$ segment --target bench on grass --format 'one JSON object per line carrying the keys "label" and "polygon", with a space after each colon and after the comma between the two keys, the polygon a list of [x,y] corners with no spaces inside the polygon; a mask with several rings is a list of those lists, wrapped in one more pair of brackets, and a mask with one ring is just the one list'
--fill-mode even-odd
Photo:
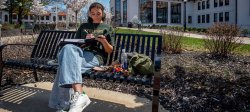
{"label": "bench on grass", "polygon": [[[2,81],[3,75],[3,67],[14,68],[26,68],[34,71],[33,72],[35,81],[39,81],[37,74],[38,69],[39,70],[56,72],[57,66],[49,65],[48,61],[56,59],[59,51],[61,47],[58,43],[62,38],[66,39],[67,38],[75,38],[76,31],[58,31],[44,30],[40,32],[40,33],[34,45],[22,44],[8,44],[0,46],[0,86]],[[122,49],[124,49],[128,52],[135,52],[145,54],[154,60],[156,54],[161,56],[162,37],[159,35],[154,35],[132,34],[120,34],[116,33],[115,36],[115,46],[113,50],[113,53],[109,55],[107,62],[104,64],[109,65],[115,60],[119,60],[121,53]],[[107,72],[93,73],[88,75],[83,73],[83,76],[88,78],[95,79],[101,79],[113,82],[118,82],[116,81],[123,82],[132,83],[140,85],[146,85],[149,87],[153,87],[153,104],[152,111],[157,112],[158,110],[159,97],[160,83],[160,71],[156,71],[152,77],[146,77],[142,74],[132,74],[127,77],[121,76],[116,76],[105,73]],[[6,59],[2,57],[5,52],[4,48],[8,48],[8,46],[20,46],[18,47],[27,46],[32,46],[31,54],[28,59]]]}

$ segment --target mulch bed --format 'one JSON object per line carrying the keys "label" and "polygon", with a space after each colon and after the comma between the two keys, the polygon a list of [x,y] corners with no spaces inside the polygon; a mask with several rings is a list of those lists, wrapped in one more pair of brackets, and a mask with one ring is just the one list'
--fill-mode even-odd
{"label": "mulch bed", "polygon": [[[160,95],[160,102],[163,107],[167,110],[172,111],[250,111],[250,56],[244,56],[234,55],[227,58],[219,59],[213,58],[208,54],[200,52],[186,51],[180,54],[167,54],[163,53],[162,66],[161,74],[162,74],[161,90]],[[139,86],[131,84],[116,83],[112,83],[103,81],[97,81],[85,79],[84,84],[90,87],[95,87],[137,95],[141,97],[145,97],[151,99],[152,94],[151,91],[152,88],[148,88],[143,86]],[[20,72],[18,69],[10,70],[12,69],[5,69],[4,72],[5,74],[4,79],[8,76],[12,79],[14,83],[19,84],[29,83],[34,82],[32,71],[25,70]],[[43,73],[39,72],[38,74],[41,81],[53,81],[54,75],[50,73]],[[7,81],[3,79],[3,84]]]}

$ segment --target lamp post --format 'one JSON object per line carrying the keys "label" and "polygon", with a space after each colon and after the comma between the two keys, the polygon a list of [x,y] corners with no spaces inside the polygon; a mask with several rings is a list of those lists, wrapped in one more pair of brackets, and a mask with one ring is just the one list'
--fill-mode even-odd
{"label": "lamp post", "polygon": [[186,4],[187,0],[184,0],[184,33],[186,30]]}
{"label": "lamp post", "polygon": [[57,8],[58,8],[56,3],[56,24],[55,29],[58,30],[58,24],[57,26],[58,22],[58,12]]}

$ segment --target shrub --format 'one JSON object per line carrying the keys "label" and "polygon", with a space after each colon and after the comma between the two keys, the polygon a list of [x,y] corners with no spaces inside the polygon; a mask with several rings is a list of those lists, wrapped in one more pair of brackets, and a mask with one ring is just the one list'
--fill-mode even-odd
{"label": "shrub", "polygon": [[218,57],[222,58],[224,57],[228,57],[228,55],[232,53],[235,49],[239,47],[242,42],[238,36],[239,36],[240,32],[240,28],[237,26],[232,24],[222,23],[216,23],[213,25],[208,29],[206,34],[207,38],[208,39],[204,39],[204,47],[209,50],[213,57]]}
{"label": "shrub", "polygon": [[247,30],[249,29],[243,29],[241,32],[241,33],[245,38],[246,36],[246,35],[250,33],[250,31]]}
{"label": "shrub", "polygon": [[182,44],[183,32],[181,31],[176,30],[174,31],[175,30],[170,30],[166,31],[162,29],[161,30],[160,32],[163,38],[163,47],[162,49],[168,53],[174,54],[181,53],[182,49]]}
{"label": "shrub", "polygon": [[15,24],[4,23],[3,25],[2,23],[2,28],[0,29],[4,30],[8,30],[15,29]]}
{"label": "shrub", "polygon": [[33,29],[35,33],[38,33],[42,30],[54,30],[56,25],[54,24],[35,24],[34,29]]}

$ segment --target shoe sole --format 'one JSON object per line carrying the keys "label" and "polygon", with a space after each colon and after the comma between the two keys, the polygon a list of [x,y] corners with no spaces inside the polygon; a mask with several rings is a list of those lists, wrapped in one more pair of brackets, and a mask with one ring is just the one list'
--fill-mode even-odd
{"label": "shoe sole", "polygon": [[[86,103],[87,104],[83,106],[81,112],[92,102],[90,101]],[[70,112],[69,110],[68,112]]]}
{"label": "shoe sole", "polygon": [[84,110],[91,102],[90,100],[85,106],[84,105],[82,110]]}

